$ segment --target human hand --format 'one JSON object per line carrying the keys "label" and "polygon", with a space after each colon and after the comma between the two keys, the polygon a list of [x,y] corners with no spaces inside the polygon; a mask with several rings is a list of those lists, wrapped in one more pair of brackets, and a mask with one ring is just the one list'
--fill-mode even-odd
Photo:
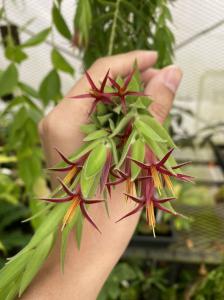
{"label": "human hand", "polygon": [[[58,300],[64,299],[68,300],[85,299],[91,300],[95,299],[112,269],[124,251],[133,234],[140,215],[136,214],[116,224],[113,222],[133,208],[131,203],[123,201],[123,187],[119,185],[113,193],[109,204],[110,218],[106,215],[104,206],[91,206],[88,212],[93,216],[95,222],[102,231],[102,236],[87,222],[84,223],[81,247],[80,251],[71,235],[69,240],[65,263],[65,274],[60,273],[60,252],[59,241],[42,269],[24,296],[22,300],[43,300],[51,299]],[[150,107],[150,112],[161,123],[165,120],[171,108],[176,91],[182,76],[180,69],[175,66],[169,66],[161,70],[152,69],[157,57],[156,52],[148,51],[134,51],[129,53],[98,59],[88,71],[96,82],[102,79],[109,68],[112,77],[119,75],[126,77],[131,71],[136,58],[142,79],[145,85],[145,93],[151,96],[154,101]],[[75,85],[68,94],[41,122],[39,127],[41,137],[47,160],[48,165],[52,166],[60,159],[54,149],[56,147],[66,155],[70,155],[81,145],[83,137],[79,129],[81,125],[87,122],[92,99],[69,99],[69,97],[81,94],[88,89],[88,82],[83,76]]]}

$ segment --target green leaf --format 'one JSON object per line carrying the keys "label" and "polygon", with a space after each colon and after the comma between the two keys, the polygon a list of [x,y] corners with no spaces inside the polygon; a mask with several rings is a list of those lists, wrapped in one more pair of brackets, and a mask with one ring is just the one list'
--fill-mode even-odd
{"label": "green leaf", "polygon": [[[69,158],[71,161],[75,161],[82,157],[82,156],[86,154],[96,147],[99,143],[102,143],[102,141],[101,139],[97,139],[97,140],[89,142],[86,142],[82,144],[80,148],[76,150],[73,154],[69,156]],[[62,161],[55,165],[55,167],[61,167],[66,166],[66,163],[63,161]]]}
{"label": "green leaf", "polygon": [[9,282],[13,282],[13,281],[16,277],[16,276],[22,272],[25,266],[30,259],[31,256],[33,252],[31,251],[27,251],[13,260],[14,261],[9,261],[0,271],[0,279],[1,277],[0,284],[0,290],[7,286]]}
{"label": "green leaf", "polygon": [[113,139],[114,138],[108,138],[109,142],[110,143],[113,155],[114,163],[117,164],[118,164],[118,155],[116,145]]}
{"label": "green leaf", "polygon": [[110,136],[111,138],[115,136],[120,133],[134,116],[134,113],[133,112],[129,112],[125,117],[123,117],[116,127],[113,132]]}
{"label": "green leaf", "polygon": [[112,117],[112,113],[109,113],[101,116],[97,116],[97,118],[101,125],[102,127],[107,121],[108,123],[109,118]]}
{"label": "green leaf", "polygon": [[37,248],[33,250],[32,257],[28,262],[22,277],[22,280],[20,286],[19,295],[20,297],[31,282],[40,269],[49,253],[51,249],[53,242],[53,238],[54,240],[53,234],[51,234],[44,239]]}
{"label": "green leaf", "polygon": [[63,71],[72,75],[74,75],[74,70],[69,63],[61,54],[58,50],[54,48],[51,53],[51,57],[52,63],[55,69]]}
{"label": "green leaf", "polygon": [[82,169],[81,174],[80,184],[82,193],[84,197],[84,198],[88,198],[89,196],[89,194],[93,185],[95,181],[95,176],[90,177],[86,177],[85,175],[85,171],[86,170]]}
{"label": "green leaf", "polygon": [[162,139],[152,128],[145,123],[139,120],[136,120],[134,123],[135,128],[139,131],[138,132],[154,141],[161,142],[166,142],[166,140]]}
{"label": "green leaf", "polygon": [[60,205],[56,205],[46,216],[43,222],[38,229],[37,229],[30,242],[24,249],[26,251],[35,247],[41,243],[46,236],[57,230],[59,224],[62,220],[67,210],[70,203],[60,203]]}
{"label": "green leaf", "polygon": [[14,62],[19,63],[20,63],[28,57],[26,53],[23,51],[22,50],[20,46],[10,45],[8,45],[5,50],[5,54],[6,58]]}
{"label": "green leaf", "polygon": [[39,99],[39,97],[38,92],[29,85],[28,84],[23,82],[19,82],[19,86],[24,93],[28,94],[28,95],[33,97],[37,99]]}
{"label": "green leaf", "polygon": [[83,140],[84,141],[90,141],[104,137],[105,137],[109,134],[108,133],[106,130],[102,129],[98,130],[97,130],[87,135]]}
{"label": "green leaf", "polygon": [[133,129],[130,135],[123,148],[122,154],[119,162],[117,166],[116,167],[116,168],[120,168],[122,165],[127,155],[131,145],[134,143],[135,139],[137,133],[136,130]]}
{"label": "green leaf", "polygon": [[61,96],[60,90],[61,88],[60,79],[58,74],[56,70],[51,70],[43,80],[41,83],[39,91],[40,96],[46,106],[48,104],[50,100],[59,100]]}
{"label": "green leaf", "polygon": [[[131,157],[136,160],[142,162],[144,162],[145,152],[145,144],[139,137],[133,144],[131,148]],[[137,163],[131,162],[131,177],[133,181],[136,179],[139,174],[141,170],[141,168],[136,164]]]}
{"label": "green leaf", "polygon": [[7,289],[9,293],[8,293],[6,298],[3,299],[8,300],[14,300],[17,294],[19,289],[19,285],[17,281],[15,284],[14,282],[12,286],[9,287],[11,288],[6,288],[6,291]]}
{"label": "green leaf", "polygon": [[88,45],[89,37],[89,33],[92,22],[92,10],[91,5],[89,0],[81,0],[83,1],[78,1],[78,3],[75,18],[75,30],[78,30],[79,32],[79,39],[78,44],[85,45],[85,46]]}
{"label": "green leaf", "polygon": [[88,124],[84,124],[80,126],[81,133],[82,132],[85,134],[89,134],[95,131],[96,129],[97,131],[97,128],[95,124],[90,123]]}
{"label": "green leaf", "polygon": [[165,128],[158,122],[152,117],[151,117],[147,115],[141,115],[140,118],[143,122],[151,127],[162,139],[167,140],[168,145],[171,147],[176,147],[172,139]]}
{"label": "green leaf", "polygon": [[72,219],[65,227],[62,232],[61,243],[60,257],[61,267],[62,272],[64,272],[64,267],[65,257],[67,245],[68,238],[69,234],[73,228],[74,226],[77,222],[78,215],[78,211],[79,207],[77,207],[76,210],[75,214]]}
{"label": "green leaf", "polygon": [[107,152],[106,145],[103,143],[101,143],[93,149],[89,155],[85,163],[83,168],[84,170],[85,177],[90,177],[94,176],[99,173],[102,169],[105,163],[107,156]]}
{"label": "green leaf", "polygon": [[51,28],[47,28],[47,29],[41,31],[34,36],[30,38],[22,44],[22,48],[35,46],[41,43],[46,39],[49,34],[51,30]]}
{"label": "green leaf", "polygon": [[1,74],[0,79],[0,97],[11,93],[16,86],[18,82],[18,73],[17,69],[14,64],[10,64],[5,71]]}
{"label": "green leaf", "polygon": [[75,236],[77,243],[78,248],[79,250],[81,245],[81,241],[83,226],[83,216],[80,210],[80,209],[79,207],[78,213],[78,217],[76,226],[75,231]]}
{"label": "green leaf", "polygon": [[60,34],[64,37],[70,41],[72,38],[71,32],[70,31],[59,9],[59,8],[55,7],[57,6],[55,5],[54,4],[52,12],[53,20],[55,26]]}

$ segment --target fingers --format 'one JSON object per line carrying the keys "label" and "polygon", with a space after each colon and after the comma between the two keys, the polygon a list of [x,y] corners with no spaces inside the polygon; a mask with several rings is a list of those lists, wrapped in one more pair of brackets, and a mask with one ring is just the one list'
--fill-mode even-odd
{"label": "fingers", "polygon": [[162,69],[159,73],[155,75],[147,85],[145,89],[145,93],[151,97],[154,101],[150,106],[150,112],[158,121],[162,123],[167,117],[172,106],[173,101],[178,87],[180,83],[182,77],[182,73],[180,69],[176,66],[172,65]]}
{"label": "fingers", "polygon": [[91,67],[89,71],[94,73],[94,77],[99,79],[104,76],[108,69],[110,69],[110,73],[112,77],[117,77],[115,76],[119,75],[123,77],[127,76],[131,71],[133,67],[135,60],[137,61],[138,67],[141,72],[145,70],[154,65],[157,59],[157,52],[155,51],[148,51],[138,50],[136,51],[132,51],[124,54],[120,54],[108,57],[101,58],[94,63],[92,67]]}
{"label": "fingers", "polygon": [[160,72],[160,70],[152,68],[149,68],[145,70],[141,73],[141,79],[144,84],[147,85],[152,78]]}

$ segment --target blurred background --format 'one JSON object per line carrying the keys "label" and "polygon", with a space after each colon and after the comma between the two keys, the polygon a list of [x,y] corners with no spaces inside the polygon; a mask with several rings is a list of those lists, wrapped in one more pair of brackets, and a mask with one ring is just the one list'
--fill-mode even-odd
{"label": "blurred background", "polygon": [[192,160],[192,165],[188,167],[190,173],[196,177],[196,185],[176,184],[175,189],[179,199],[175,208],[190,219],[176,219],[158,214],[157,239],[153,238],[149,228],[145,224],[143,216],[130,245],[103,288],[99,300],[115,299],[124,300],[151,299],[156,300],[197,299],[224,299],[224,267],[223,263],[224,245],[224,74],[224,6],[223,0],[188,0],[182,1],[152,0],[131,1],[83,0],[76,1],[60,0],[51,1],[19,0],[0,0],[0,250],[0,268],[4,265],[6,257],[11,256],[24,247],[41,221],[42,217],[36,218],[27,222],[21,222],[37,213],[41,209],[35,198],[45,195],[50,191],[47,175],[43,170],[45,165],[37,131],[37,123],[62,97],[80,76],[83,71],[98,57],[137,49],[153,49],[159,51],[158,69],[173,62],[182,68],[184,75],[171,115],[170,131],[179,147],[175,154],[178,161]]}

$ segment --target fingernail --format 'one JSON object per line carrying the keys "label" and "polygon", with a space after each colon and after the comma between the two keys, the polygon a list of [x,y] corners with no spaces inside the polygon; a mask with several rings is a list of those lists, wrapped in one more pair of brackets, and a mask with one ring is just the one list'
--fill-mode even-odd
{"label": "fingernail", "polygon": [[180,83],[182,77],[182,73],[180,69],[176,66],[171,66],[169,67],[168,67],[164,74],[163,81],[165,86],[169,89],[174,93],[176,92]]}

